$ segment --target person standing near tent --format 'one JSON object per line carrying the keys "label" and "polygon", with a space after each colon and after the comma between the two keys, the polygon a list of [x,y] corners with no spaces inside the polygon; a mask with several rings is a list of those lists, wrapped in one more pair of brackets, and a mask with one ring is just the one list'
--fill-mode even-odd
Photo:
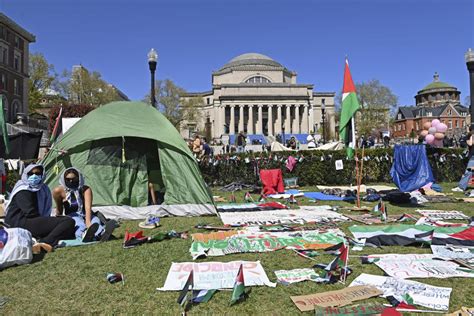
{"label": "person standing near tent", "polygon": [[297,148],[297,142],[295,136],[291,136],[290,140],[288,144],[288,147],[294,150],[298,149]]}
{"label": "person standing near tent", "polygon": [[237,153],[241,153],[245,152],[246,140],[246,138],[243,131],[240,131],[236,139],[237,151]]}
{"label": "person standing near tent", "polygon": [[193,143],[193,148],[192,150],[195,157],[199,157],[202,149],[202,143],[200,138],[199,135],[196,134]]}
{"label": "person standing near tent", "polygon": [[468,163],[465,171],[458,185],[458,187],[464,191],[466,191],[469,185],[469,183],[473,175],[474,169],[474,131],[471,125],[469,128],[469,132],[466,137],[466,144],[468,148]]}
{"label": "person standing near tent", "polygon": [[83,176],[78,169],[72,167],[65,170],[59,179],[60,185],[53,190],[53,195],[56,205],[56,216],[61,216],[64,212],[67,217],[73,218],[75,225],[75,233],[76,239],[82,239],[83,242],[89,242],[97,240],[104,241],[108,240],[116,226],[116,222],[112,219],[103,224],[97,215],[96,217],[92,211],[92,202],[93,196],[91,188],[85,185]]}
{"label": "person standing near tent", "polygon": [[56,246],[59,240],[74,239],[74,220],[68,217],[51,217],[52,203],[52,198],[51,193],[47,185],[43,183],[45,177],[44,166],[37,164],[31,164],[24,169],[20,180],[16,184],[10,195],[10,199],[6,209],[5,223],[13,228],[17,227],[29,230],[33,237],[40,239],[33,246],[33,253],[38,254],[43,250],[50,253],[55,245]]}
{"label": "person standing near tent", "polygon": [[308,148],[316,148],[316,145],[315,140],[313,134],[313,133],[312,131],[309,135],[308,133],[307,140],[307,144]]}

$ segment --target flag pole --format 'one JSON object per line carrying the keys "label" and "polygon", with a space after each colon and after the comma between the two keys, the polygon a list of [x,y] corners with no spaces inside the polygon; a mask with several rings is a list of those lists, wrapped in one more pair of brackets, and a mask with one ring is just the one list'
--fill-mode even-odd
{"label": "flag pole", "polygon": [[347,254],[345,262],[344,273],[344,279],[343,284],[345,284],[347,275],[347,267],[349,255],[350,243],[348,242],[347,250]]}

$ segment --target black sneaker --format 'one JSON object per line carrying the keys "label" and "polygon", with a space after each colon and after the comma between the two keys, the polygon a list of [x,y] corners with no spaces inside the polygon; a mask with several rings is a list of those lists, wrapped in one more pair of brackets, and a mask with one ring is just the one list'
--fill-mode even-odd
{"label": "black sneaker", "polygon": [[105,224],[105,228],[103,233],[100,239],[100,242],[104,242],[109,240],[114,230],[117,226],[116,227],[117,223],[115,220],[110,220]]}
{"label": "black sneaker", "polygon": [[106,224],[108,220],[101,212],[97,211],[95,214],[95,217],[96,215],[104,226]]}
{"label": "black sneaker", "polygon": [[85,243],[94,241],[95,234],[97,231],[99,227],[99,224],[97,223],[93,223],[86,231],[84,235],[83,234],[82,242],[84,242]]}

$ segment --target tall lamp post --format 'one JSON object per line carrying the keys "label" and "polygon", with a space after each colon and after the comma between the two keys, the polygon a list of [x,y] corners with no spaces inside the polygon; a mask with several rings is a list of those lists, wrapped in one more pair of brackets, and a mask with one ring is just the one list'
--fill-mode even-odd
{"label": "tall lamp post", "polygon": [[326,112],[325,105],[325,99],[322,99],[321,109],[322,115],[322,132],[323,144],[327,143],[326,142],[326,115],[325,110]]}
{"label": "tall lamp post", "polygon": [[151,106],[156,107],[155,86],[155,74],[157,63],[158,55],[156,51],[155,51],[153,47],[149,52],[147,56],[148,56],[148,61],[151,77],[151,92],[150,97],[151,95]]}
{"label": "tall lamp post", "polygon": [[471,128],[474,128],[474,52],[470,47],[465,54],[465,56],[466,64],[469,72],[470,82],[470,108],[471,124]]}

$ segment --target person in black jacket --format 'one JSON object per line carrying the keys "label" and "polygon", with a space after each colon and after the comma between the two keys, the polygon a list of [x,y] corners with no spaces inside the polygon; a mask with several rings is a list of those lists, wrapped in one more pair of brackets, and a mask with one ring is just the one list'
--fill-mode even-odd
{"label": "person in black jacket", "polygon": [[71,239],[75,239],[75,223],[73,219],[69,217],[51,217],[52,203],[52,195],[47,185],[43,181],[45,176],[43,165],[31,164],[25,168],[20,180],[16,184],[10,196],[10,199],[6,209],[5,223],[13,228],[16,227],[29,230],[33,237],[37,238],[38,242],[33,245],[33,253],[38,253],[42,250],[49,252],[56,246],[59,240]]}

